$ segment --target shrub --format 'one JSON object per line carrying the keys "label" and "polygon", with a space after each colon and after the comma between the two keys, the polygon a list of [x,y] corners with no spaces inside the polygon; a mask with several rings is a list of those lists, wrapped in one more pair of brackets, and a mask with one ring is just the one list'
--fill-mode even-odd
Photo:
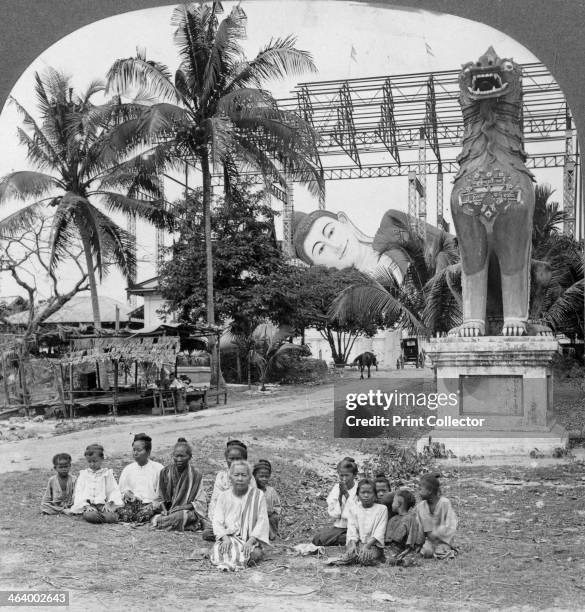
{"label": "shrub", "polygon": [[326,362],[315,358],[302,357],[295,359],[290,359],[284,369],[275,373],[273,379],[278,381],[283,384],[294,384],[310,382],[317,382],[322,380],[326,377],[328,370]]}

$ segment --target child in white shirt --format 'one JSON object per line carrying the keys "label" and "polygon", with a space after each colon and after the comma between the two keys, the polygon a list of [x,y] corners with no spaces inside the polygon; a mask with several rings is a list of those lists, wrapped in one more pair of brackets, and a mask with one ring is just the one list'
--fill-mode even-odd
{"label": "child in white shirt", "polygon": [[118,484],[111,468],[102,468],[104,456],[104,450],[102,446],[97,444],[93,444],[86,447],[85,455],[89,468],[81,470],[75,486],[73,506],[70,511],[71,514],[81,514],[87,522],[98,524],[103,523],[114,523],[118,521],[116,510],[124,505]]}
{"label": "child in white shirt", "polygon": [[355,479],[358,472],[358,468],[354,459],[350,457],[345,457],[337,466],[339,481],[335,484],[327,497],[328,514],[335,519],[333,526],[321,529],[314,537],[312,541],[315,546],[344,546],[346,542],[347,524],[346,509],[354,503],[357,489]]}

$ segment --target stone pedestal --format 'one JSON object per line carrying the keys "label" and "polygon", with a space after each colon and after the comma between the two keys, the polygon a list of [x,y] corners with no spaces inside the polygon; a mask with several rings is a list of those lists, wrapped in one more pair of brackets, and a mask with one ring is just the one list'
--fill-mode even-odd
{"label": "stone pedestal", "polygon": [[[567,432],[555,422],[553,411],[553,391],[552,358],[558,350],[558,341],[547,337],[479,337],[475,338],[444,338],[430,340],[427,353],[436,368],[437,393],[456,394],[458,401],[437,408],[437,424],[447,425],[435,428],[429,434],[433,442],[443,443],[458,456],[477,455],[525,454],[536,448],[548,454],[555,448],[567,446]],[[481,426],[455,427],[450,425],[454,420],[463,418],[483,420]],[[419,451],[429,442],[429,435],[417,441]]]}

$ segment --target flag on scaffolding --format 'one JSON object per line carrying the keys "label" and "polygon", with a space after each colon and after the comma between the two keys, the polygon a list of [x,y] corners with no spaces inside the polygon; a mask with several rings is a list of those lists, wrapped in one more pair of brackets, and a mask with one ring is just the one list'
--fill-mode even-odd
{"label": "flag on scaffolding", "polygon": [[357,52],[355,48],[352,43],[351,48],[350,55],[350,59],[354,61],[355,62],[357,62]]}
{"label": "flag on scaffolding", "polygon": [[427,54],[433,57],[435,57],[435,56],[432,49],[430,45],[425,41],[425,49]]}

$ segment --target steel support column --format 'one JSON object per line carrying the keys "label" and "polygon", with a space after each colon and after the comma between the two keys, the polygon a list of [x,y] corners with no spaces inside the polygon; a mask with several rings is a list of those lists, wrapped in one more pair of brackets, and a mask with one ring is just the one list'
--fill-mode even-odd
{"label": "steel support column", "polygon": [[427,217],[426,194],[426,142],[424,129],[421,128],[419,136],[419,155],[418,159],[419,163],[418,170],[418,175],[421,188],[421,192],[418,201],[418,233],[424,243],[426,239],[426,221]]}
{"label": "steel support column", "polygon": [[293,239],[292,230],[294,211],[294,189],[292,180],[287,179],[286,197],[284,201],[283,210],[283,251],[286,257],[290,258],[294,257],[293,248]]}
{"label": "steel support column", "polygon": [[563,170],[563,209],[568,217],[564,223],[563,232],[569,235],[573,236],[575,232],[575,165],[573,153],[573,131],[571,128],[571,122],[569,117],[567,120],[567,127],[565,135],[565,151],[566,155]]}

